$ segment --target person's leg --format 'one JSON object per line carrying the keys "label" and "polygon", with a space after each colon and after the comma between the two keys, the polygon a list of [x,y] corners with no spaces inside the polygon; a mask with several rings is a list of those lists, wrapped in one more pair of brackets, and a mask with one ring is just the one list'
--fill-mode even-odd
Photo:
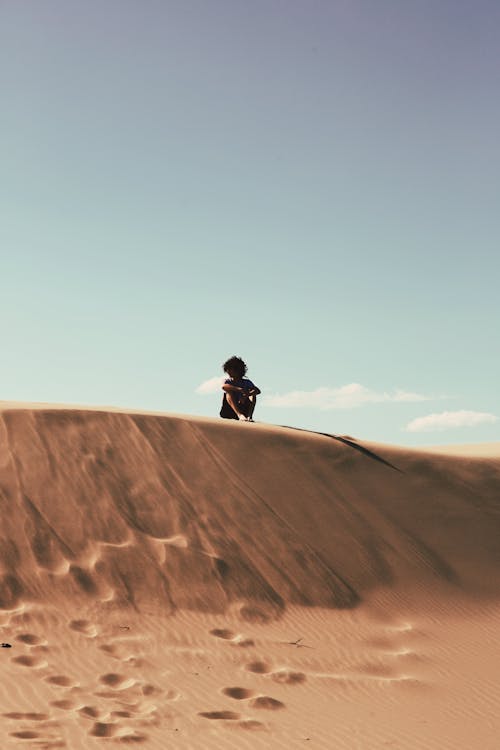
{"label": "person's leg", "polygon": [[253,415],[256,404],[257,396],[255,395],[251,395],[248,400],[249,404],[247,416],[250,420],[253,420]]}
{"label": "person's leg", "polygon": [[236,398],[231,392],[227,392],[226,394],[226,398],[228,403],[232,409],[234,413],[234,418],[237,419],[239,418],[239,414],[243,412],[242,411],[240,407],[239,407],[237,403]]}
{"label": "person's leg", "polygon": [[227,399],[227,394],[224,394],[222,405],[220,412],[220,416],[225,419],[229,419],[238,420],[238,414],[234,410]]}

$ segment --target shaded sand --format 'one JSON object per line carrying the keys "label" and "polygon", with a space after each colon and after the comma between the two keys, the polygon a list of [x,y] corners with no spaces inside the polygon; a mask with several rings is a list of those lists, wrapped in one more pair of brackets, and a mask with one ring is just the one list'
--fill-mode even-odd
{"label": "shaded sand", "polygon": [[498,458],[440,455],[275,427],[200,418],[41,407],[0,411],[0,611],[2,675],[0,686],[0,747],[68,748],[74,750],[124,744],[152,748],[214,748],[463,749],[498,750],[500,674],[498,623],[500,614],[500,462]]}

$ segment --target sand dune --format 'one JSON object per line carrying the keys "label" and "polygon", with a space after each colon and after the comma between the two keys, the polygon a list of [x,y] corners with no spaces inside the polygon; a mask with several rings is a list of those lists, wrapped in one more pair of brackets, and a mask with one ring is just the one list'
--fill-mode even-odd
{"label": "sand dune", "polygon": [[500,725],[495,707],[499,692],[496,623],[500,608],[500,463],[494,451],[484,450],[482,458],[412,450],[278,427],[181,416],[60,408],[10,408],[0,411],[0,621],[5,645],[0,747],[92,748],[107,743],[134,743],[153,748],[311,747],[322,748],[497,748]]}
{"label": "sand dune", "polygon": [[482,458],[500,458],[500,442],[494,442],[490,443],[466,444],[460,444],[445,446],[434,446],[426,448],[426,452],[441,453],[451,455]]}

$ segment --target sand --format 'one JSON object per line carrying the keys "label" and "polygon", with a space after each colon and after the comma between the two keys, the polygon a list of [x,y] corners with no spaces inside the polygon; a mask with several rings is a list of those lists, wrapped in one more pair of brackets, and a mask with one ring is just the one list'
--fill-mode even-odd
{"label": "sand", "polygon": [[153,749],[318,748],[341,750],[499,750],[500,640],[500,461],[497,447],[456,451],[416,450],[263,425],[173,415],[4,403],[0,412],[0,611],[2,675],[0,686],[0,748],[96,748],[123,744]]}

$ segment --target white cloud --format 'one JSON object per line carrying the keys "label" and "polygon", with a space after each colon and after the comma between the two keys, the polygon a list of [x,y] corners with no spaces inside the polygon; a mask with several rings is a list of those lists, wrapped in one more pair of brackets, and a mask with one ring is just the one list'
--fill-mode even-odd
{"label": "white cloud", "polygon": [[493,414],[462,410],[461,411],[445,412],[432,414],[412,420],[406,427],[406,431],[413,432],[423,432],[438,431],[489,423],[495,423],[499,418]]}
{"label": "white cloud", "polygon": [[221,389],[224,382],[225,376],[215,376],[205,381],[198,386],[195,390],[196,393],[203,394],[207,394],[218,393]]}
{"label": "white cloud", "polygon": [[421,394],[408,392],[401,390],[396,390],[392,393],[375,391],[356,383],[352,383],[336,388],[320,387],[311,391],[293,391],[283,394],[267,395],[263,397],[263,402],[266,406],[277,407],[308,407],[323,410],[356,408],[365,404],[388,402],[417,402],[429,400],[431,398]]}

